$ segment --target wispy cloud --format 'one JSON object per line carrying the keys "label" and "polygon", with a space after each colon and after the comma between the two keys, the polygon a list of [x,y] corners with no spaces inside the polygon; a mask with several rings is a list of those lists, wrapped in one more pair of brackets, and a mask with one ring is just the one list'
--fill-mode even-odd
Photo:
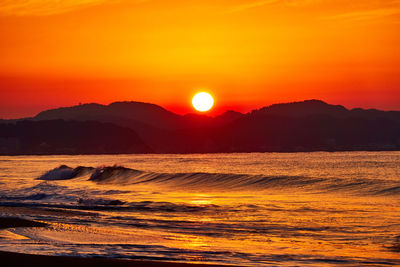
{"label": "wispy cloud", "polygon": [[243,12],[252,9],[275,5],[284,5],[288,8],[302,8],[302,12],[309,10],[313,10],[314,15],[324,20],[336,20],[359,21],[369,21],[378,20],[382,18],[392,18],[392,21],[400,22],[400,0],[387,0],[383,1],[369,0],[355,0],[351,1],[345,0],[257,0],[251,1],[242,1],[242,3],[227,8],[224,13],[232,13]]}
{"label": "wispy cloud", "polygon": [[250,9],[256,8],[268,5],[276,4],[277,3],[282,2],[282,0],[264,0],[262,1],[258,1],[242,4],[231,7],[227,9],[224,13],[234,13],[244,11]]}
{"label": "wispy cloud", "polygon": [[51,15],[55,14],[68,12],[72,10],[93,6],[101,4],[108,2],[116,2],[119,0],[0,0],[0,14],[7,15],[15,15],[19,16],[30,15]]}
{"label": "wispy cloud", "polygon": [[348,9],[328,15],[323,16],[320,18],[327,20],[333,20],[356,21],[372,21],[381,19],[386,18],[392,18],[398,21],[400,20],[400,0],[386,0],[384,1],[359,1],[355,2],[355,7],[351,9]]}
{"label": "wispy cloud", "polygon": [[354,11],[328,16],[323,17],[323,19],[336,20],[349,20],[356,21],[373,20],[388,17],[397,17],[400,21],[400,8],[393,7],[391,8],[380,8],[369,10]]}

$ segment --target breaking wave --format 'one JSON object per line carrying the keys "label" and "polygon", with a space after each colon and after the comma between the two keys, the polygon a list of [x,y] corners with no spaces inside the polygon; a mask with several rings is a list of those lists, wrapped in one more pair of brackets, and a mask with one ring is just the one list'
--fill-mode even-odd
{"label": "breaking wave", "polygon": [[92,167],[87,167],[79,166],[75,168],[71,168],[71,167],[64,165],[62,165],[58,167],[48,171],[36,179],[41,180],[66,180],[75,178],[88,174],[95,169]]}
{"label": "breaking wave", "polygon": [[211,190],[225,191],[246,190],[281,190],[296,189],[308,191],[313,193],[340,192],[362,195],[398,195],[400,192],[400,182],[393,180],[380,180],[356,178],[319,178],[299,176],[276,176],[256,175],[196,172],[194,173],[165,173],[147,172],[128,168],[121,166],[108,166],[96,168],[90,167],[81,167],[73,168],[63,165],[59,167],[49,171],[42,175],[37,179],[44,180],[62,180],[75,178],[84,175],[89,175],[89,180],[97,183],[119,185],[141,185],[164,186],[176,189]]}

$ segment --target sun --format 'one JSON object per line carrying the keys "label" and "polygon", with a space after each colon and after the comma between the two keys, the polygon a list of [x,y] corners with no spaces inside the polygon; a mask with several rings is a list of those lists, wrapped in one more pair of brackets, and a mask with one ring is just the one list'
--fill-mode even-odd
{"label": "sun", "polygon": [[209,93],[205,92],[199,92],[193,97],[192,102],[193,107],[198,111],[203,112],[207,111],[211,109],[214,103],[214,99],[213,98]]}

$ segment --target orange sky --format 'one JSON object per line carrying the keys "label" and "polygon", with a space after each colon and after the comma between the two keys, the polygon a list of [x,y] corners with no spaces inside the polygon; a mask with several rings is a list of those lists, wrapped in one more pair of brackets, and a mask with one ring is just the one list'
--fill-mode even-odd
{"label": "orange sky", "polygon": [[192,112],[190,101],[193,94],[200,89],[207,88],[216,97],[216,106],[211,114],[221,113],[225,109],[244,111],[274,103],[315,98],[350,107],[372,107],[384,109],[400,109],[400,0],[252,0],[188,0],[184,1],[130,0],[0,0],[0,119],[34,115],[43,109],[89,102],[109,103],[114,101],[131,100],[156,103],[179,113]]}

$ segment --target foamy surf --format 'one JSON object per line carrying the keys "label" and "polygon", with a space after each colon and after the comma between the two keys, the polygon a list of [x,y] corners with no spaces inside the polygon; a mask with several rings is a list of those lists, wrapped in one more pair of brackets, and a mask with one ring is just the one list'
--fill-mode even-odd
{"label": "foamy surf", "polygon": [[398,249],[400,231],[398,202],[400,156],[399,152],[365,153],[346,153],[252,154],[168,155],[137,155],[14,157],[1,159],[0,216],[17,217],[40,222],[46,222],[46,226],[35,228],[18,227],[6,229],[0,242],[0,250],[51,255],[99,256],[104,257],[232,264],[248,266],[295,265],[307,266],[334,265],[400,265]]}
{"label": "foamy surf", "polygon": [[[173,188],[177,189],[207,190],[229,190],[234,191],[239,190],[283,190],[288,189],[305,190],[309,192],[341,192],[359,195],[376,195],[395,196],[400,193],[400,182],[397,180],[380,180],[364,178],[328,178],[293,176],[273,176],[223,173],[163,173],[149,172],[118,166],[88,167],[79,166],[74,168],[64,165],[50,170],[36,179],[41,180],[46,180],[50,181],[63,180],[68,180],[87,175],[89,180],[97,183],[119,185],[143,185]],[[32,195],[31,198],[36,197],[40,198],[42,195]]]}

